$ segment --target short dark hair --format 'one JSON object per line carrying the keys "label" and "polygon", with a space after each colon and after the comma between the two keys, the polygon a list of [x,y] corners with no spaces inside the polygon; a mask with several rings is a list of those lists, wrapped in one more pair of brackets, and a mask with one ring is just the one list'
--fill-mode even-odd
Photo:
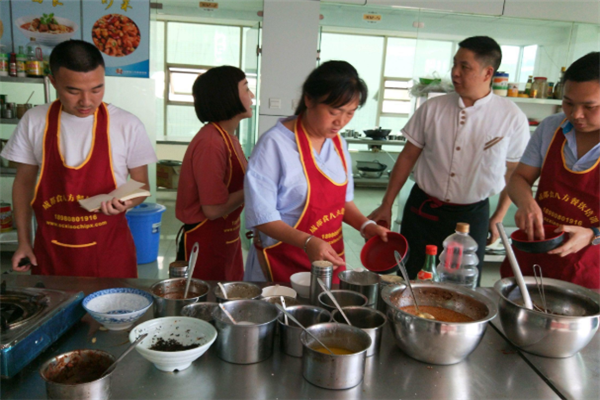
{"label": "short dark hair", "polygon": [[87,72],[92,71],[100,66],[105,67],[105,64],[101,52],[91,43],[80,40],[69,40],[61,43],[56,46],[51,53],[49,61],[52,74],[55,76],[61,67],[77,72]]}
{"label": "short dark hair", "polygon": [[502,50],[498,43],[493,39],[487,36],[476,36],[465,39],[459,43],[459,47],[469,50],[475,53],[475,57],[479,62],[485,66],[492,66],[494,70],[494,73],[497,72],[502,60]]}
{"label": "short dark hair", "polygon": [[343,61],[327,61],[312,71],[304,83],[302,89],[302,96],[295,112],[296,116],[302,113],[307,109],[305,102],[305,96],[320,103],[326,104],[335,107],[341,107],[349,103],[358,96],[359,98],[359,106],[363,106],[367,99],[368,91],[367,86],[364,81],[360,78],[355,68],[347,62]]}
{"label": "short dark hair", "polygon": [[577,82],[600,81],[600,52],[591,52],[580,58],[571,64],[564,74],[563,83],[569,80],[572,81]]}
{"label": "short dark hair", "polygon": [[237,67],[229,66],[218,66],[210,69],[206,72],[200,75],[195,81],[193,85],[192,91],[194,99],[194,106],[196,114],[199,120],[204,123],[228,120],[241,113],[245,112],[246,110],[240,99],[238,83],[246,78],[245,73]]}

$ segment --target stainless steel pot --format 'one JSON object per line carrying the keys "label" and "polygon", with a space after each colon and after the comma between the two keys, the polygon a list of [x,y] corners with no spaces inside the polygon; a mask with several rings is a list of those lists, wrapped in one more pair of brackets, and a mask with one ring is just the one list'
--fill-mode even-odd
{"label": "stainless steel pot", "polygon": [[354,291],[364,295],[368,298],[367,306],[377,308],[379,293],[379,285],[380,279],[379,275],[367,270],[360,271],[352,270],[346,270],[339,273],[338,276],[340,280],[340,289]]}
{"label": "stainless steel pot", "polygon": [[[341,307],[356,306],[367,306],[368,300],[366,296],[360,293],[354,291],[348,290],[330,290],[331,293]],[[336,309],[335,305],[331,300],[327,293],[323,292],[319,294],[318,299],[319,306],[331,312]]]}
{"label": "stainless steel pot", "polygon": [[203,280],[192,278],[190,284],[188,296],[192,293],[198,293],[199,295],[185,299],[170,299],[164,297],[174,293],[181,293],[185,290],[186,278],[172,278],[155,283],[151,288],[151,293],[154,299],[153,308],[155,318],[170,316],[180,316],[182,308],[189,304],[206,301],[207,296],[211,286]]}
{"label": "stainless steel pot", "polygon": [[228,299],[225,299],[219,286],[216,286],[212,289],[218,303],[223,303],[234,300],[247,299],[259,299],[262,293],[262,289],[255,284],[248,282],[228,282],[226,283],[222,283],[227,293]]}
{"label": "stainless steel pot", "polygon": [[[372,338],[372,344],[367,350],[367,357],[375,355],[379,350],[381,342],[381,338],[384,327],[387,321],[385,314],[381,312],[368,307],[343,307],[342,309],[352,325],[363,330],[365,332]],[[339,311],[337,309],[332,312],[332,319],[336,322],[343,324],[347,323]]]}
{"label": "stainless steel pot", "polygon": [[[527,352],[546,357],[563,358],[572,356],[585,347],[592,339],[598,330],[600,315],[600,295],[592,291],[575,284],[564,281],[547,278],[543,279],[545,296],[549,314],[524,308],[521,293],[513,277],[500,280],[493,286],[500,295],[499,304],[499,315],[503,330],[509,340],[516,346]],[[539,306],[543,305],[538,293],[534,277],[523,277],[533,302]]]}
{"label": "stainless steel pot", "polygon": [[[281,314],[278,319],[280,330],[280,339],[281,349],[287,354],[294,357],[302,357],[302,345],[300,337],[303,330],[299,327],[293,321],[289,320],[289,325],[285,325],[285,318]],[[331,320],[331,313],[323,308],[310,305],[299,305],[297,306],[287,307],[286,310],[293,316],[306,328],[316,324],[330,322]]]}
{"label": "stainless steel pot", "polygon": [[[97,350],[75,350],[54,357],[45,362],[40,369],[40,374],[46,385],[47,399],[69,399],[102,400],[110,398],[111,390],[110,384],[112,372],[100,379],[99,376],[115,361],[115,357],[105,351]],[[80,380],[84,383],[76,383]]]}
{"label": "stainless steel pot", "polygon": [[215,323],[218,333],[216,344],[217,353],[218,357],[228,362],[238,364],[250,364],[262,361],[270,357],[273,351],[276,321],[279,312],[274,305],[264,301],[246,300],[233,300],[222,304],[225,308],[239,324],[233,324],[220,308],[215,313]]}
{"label": "stainless steel pot", "polygon": [[452,284],[420,283],[412,283],[419,305],[441,307],[456,311],[472,318],[473,322],[456,323],[425,319],[413,315],[401,310],[401,307],[413,306],[413,300],[404,286],[386,286],[382,292],[382,298],[387,306],[387,315],[396,343],[401,350],[412,358],[428,363],[443,365],[455,364],[463,360],[478,346],[485,332],[489,321],[495,317],[497,313],[496,305],[484,295],[472,290]]}
{"label": "stainless steel pot", "polygon": [[320,346],[312,337],[305,332],[301,333],[301,341],[303,346],[302,365],[303,376],[309,382],[317,386],[329,389],[346,389],[351,388],[359,384],[364,376],[367,349],[371,346],[371,339],[368,334],[356,327],[334,323],[326,323],[313,326],[307,329],[327,346],[350,350],[354,354],[342,355],[333,355],[315,350],[315,348]]}

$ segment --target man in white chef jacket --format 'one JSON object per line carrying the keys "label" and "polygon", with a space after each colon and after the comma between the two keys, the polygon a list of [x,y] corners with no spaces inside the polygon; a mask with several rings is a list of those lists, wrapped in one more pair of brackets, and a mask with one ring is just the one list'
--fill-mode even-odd
{"label": "man in white chef jacket", "polygon": [[[470,234],[478,243],[480,279],[488,231],[491,235],[489,241],[493,241],[499,236],[494,225],[502,220],[511,203],[505,191],[505,184],[517,165],[530,137],[527,117],[511,100],[492,94],[491,81],[501,62],[501,48],[493,38],[481,36],[468,38],[459,43],[459,49],[455,55],[451,75],[455,92],[428,100],[416,111],[402,131],[408,141],[395,164],[381,206],[369,216],[374,220],[390,223],[393,203],[414,167],[415,184],[405,206],[400,231],[409,241],[410,255],[406,265],[410,276],[413,280],[424,263],[426,244],[437,245],[441,252],[443,240],[454,232],[457,221],[470,223]],[[500,197],[496,210],[490,218],[488,198],[499,193]]]}

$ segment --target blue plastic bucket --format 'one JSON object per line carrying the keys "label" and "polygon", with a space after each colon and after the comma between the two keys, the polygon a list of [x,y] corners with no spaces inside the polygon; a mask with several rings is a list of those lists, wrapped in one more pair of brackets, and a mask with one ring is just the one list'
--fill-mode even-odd
{"label": "blue plastic bucket", "polygon": [[158,256],[160,233],[161,221],[162,213],[166,210],[165,206],[154,203],[143,203],[127,211],[126,216],[134,241],[136,249],[137,260],[138,264],[143,264],[152,262],[156,260]]}

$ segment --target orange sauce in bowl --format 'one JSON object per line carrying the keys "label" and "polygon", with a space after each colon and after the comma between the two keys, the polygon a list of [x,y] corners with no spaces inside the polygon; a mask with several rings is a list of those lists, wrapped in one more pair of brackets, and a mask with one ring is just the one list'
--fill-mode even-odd
{"label": "orange sauce in bowl", "polygon": [[[334,347],[328,346],[328,347],[334,354],[335,355],[347,355],[354,354],[354,352],[344,348]],[[329,355],[331,355],[331,354],[328,350],[323,347],[319,346],[320,347],[313,347],[312,349],[319,352]]]}
{"label": "orange sauce in bowl", "polygon": [[[471,322],[475,320],[470,317],[455,311],[441,307],[433,306],[419,306],[419,311],[422,313],[428,313],[434,316],[436,321],[447,322]],[[406,306],[401,308],[401,310],[416,316],[417,314],[416,308],[413,306]]]}

